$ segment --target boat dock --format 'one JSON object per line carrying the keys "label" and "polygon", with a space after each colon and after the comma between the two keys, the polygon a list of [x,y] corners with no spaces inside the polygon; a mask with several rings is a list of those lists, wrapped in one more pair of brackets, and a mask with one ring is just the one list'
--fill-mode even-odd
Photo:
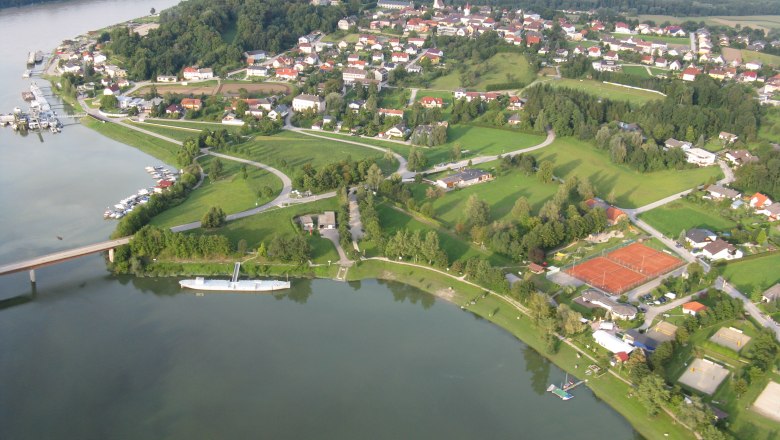
{"label": "boat dock", "polygon": [[572,399],[574,396],[566,391],[557,386],[558,385],[551,384],[547,389],[548,392],[550,392],[558,397],[564,401]]}
{"label": "boat dock", "polygon": [[237,261],[234,265],[234,269],[231,280],[231,283],[237,283],[240,272],[241,263]]}
{"label": "boat dock", "polygon": [[108,207],[104,213],[104,219],[120,219],[134,210],[136,206],[148,203],[153,194],[160,192],[165,188],[173,185],[177,179],[178,172],[168,170],[162,166],[149,166],[145,169],[157,183],[157,186],[139,189],[137,192],[121,200],[112,207]]}

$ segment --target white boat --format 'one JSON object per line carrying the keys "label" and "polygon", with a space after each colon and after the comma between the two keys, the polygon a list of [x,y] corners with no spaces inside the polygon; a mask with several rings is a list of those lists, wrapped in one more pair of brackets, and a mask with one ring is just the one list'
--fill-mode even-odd
{"label": "white boat", "polygon": [[24,78],[29,78],[31,76],[32,72],[30,69],[26,69],[22,76]]}
{"label": "white boat", "polygon": [[289,281],[269,280],[241,280],[237,281],[223,280],[208,280],[201,277],[197,277],[194,279],[186,279],[179,282],[181,287],[184,288],[207,291],[224,291],[247,292],[262,292],[289,289],[291,285]]}

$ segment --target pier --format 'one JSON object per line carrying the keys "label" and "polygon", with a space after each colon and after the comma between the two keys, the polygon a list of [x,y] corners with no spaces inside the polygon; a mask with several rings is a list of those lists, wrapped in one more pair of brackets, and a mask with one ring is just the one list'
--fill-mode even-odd
{"label": "pier", "polygon": [[113,262],[113,251],[116,247],[130,243],[132,237],[128,236],[123,238],[97,243],[68,250],[60,251],[28,260],[23,261],[0,266],[0,275],[10,274],[25,271],[29,271],[30,281],[35,285],[36,279],[35,269],[59,263],[92,254],[107,251],[109,252],[109,260]]}

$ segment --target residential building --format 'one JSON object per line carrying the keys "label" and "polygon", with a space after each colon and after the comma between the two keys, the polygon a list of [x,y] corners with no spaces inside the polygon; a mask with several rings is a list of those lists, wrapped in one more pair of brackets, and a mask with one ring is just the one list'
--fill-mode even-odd
{"label": "residential building", "polygon": [[183,71],[183,78],[186,80],[205,80],[210,79],[214,77],[213,70],[209,68],[186,67]]}
{"label": "residential building", "polygon": [[737,166],[744,165],[744,164],[758,161],[759,159],[746,150],[737,150],[733,151],[729,151],[724,155],[731,163]]}
{"label": "residential building", "polygon": [[707,306],[696,301],[693,301],[683,304],[682,308],[683,314],[687,314],[695,316],[700,313],[708,309]]}
{"label": "residential building", "polygon": [[177,82],[177,77],[172,75],[158,75],[156,78],[156,82],[165,83],[172,83]]}
{"label": "residential building", "polygon": [[716,161],[717,157],[714,153],[708,151],[697,147],[692,148],[688,148],[685,152],[687,162],[695,164],[699,166],[707,166],[714,165]]}
{"label": "residential building", "polygon": [[388,0],[379,0],[377,3],[377,7],[381,9],[399,9],[397,10],[409,8],[414,9],[414,1]]}
{"label": "residential building", "polygon": [[690,142],[682,141],[672,138],[670,138],[665,141],[664,146],[665,149],[676,148],[681,148],[684,150],[686,150],[692,147],[692,145]]}
{"label": "residential building", "polygon": [[738,136],[734,134],[726,132],[720,132],[719,134],[719,138],[721,141],[725,141],[727,143],[732,143],[738,140]]}
{"label": "residential building", "polygon": [[593,333],[593,337],[597,344],[598,344],[609,351],[614,354],[619,353],[629,353],[634,350],[634,347],[619,338],[608,332],[603,330],[598,330]]}
{"label": "residential building", "polygon": [[703,248],[710,243],[717,239],[717,235],[713,232],[707,229],[698,228],[694,228],[687,231],[685,237],[686,242],[690,244],[694,249],[699,249]]}
{"label": "residential building", "polygon": [[265,66],[256,65],[252,65],[247,67],[247,71],[246,76],[249,77],[266,77],[269,75],[268,68]]}
{"label": "residential building", "polygon": [[399,123],[388,129],[385,133],[386,137],[393,138],[405,139],[410,130],[407,127],[404,123]]}
{"label": "residential building", "polygon": [[724,240],[718,238],[702,248],[702,255],[713,261],[722,259],[729,260],[738,259],[743,256],[743,252]]}
{"label": "residential building", "polygon": [[345,84],[350,84],[357,80],[362,80],[368,78],[369,72],[363,69],[348,67],[343,70],[342,75],[343,80]]}
{"label": "residential building", "polygon": [[749,206],[756,209],[760,209],[769,206],[773,203],[771,199],[767,196],[759,192],[757,192],[751,197],[749,202]]}
{"label": "residential building", "polygon": [[588,207],[592,209],[596,208],[604,210],[606,214],[607,220],[610,225],[616,225],[620,220],[628,218],[627,214],[623,211],[609,204],[603,200],[599,198],[591,198],[585,202]]}
{"label": "residential building", "polygon": [[742,195],[738,191],[718,185],[709,185],[706,190],[713,199],[718,200],[729,199],[734,200]]}
{"label": "residential building", "polygon": [[594,289],[588,289],[582,294],[581,299],[583,301],[605,309],[615,318],[625,320],[631,320],[635,318],[638,310],[633,306],[629,304],[620,303],[612,298],[608,295]]}
{"label": "residential building", "polygon": [[248,65],[256,64],[266,59],[267,55],[266,51],[262,50],[256,50],[252,51],[248,51],[243,54],[246,61]]}
{"label": "residential building", "polygon": [[780,300],[780,283],[774,285],[762,293],[762,301],[767,302],[775,302]]}
{"label": "residential building", "polygon": [[317,224],[319,229],[336,229],[337,224],[336,221],[336,216],[334,211],[326,211],[322,214],[318,215],[317,220]]}
{"label": "residential building", "polygon": [[439,179],[435,182],[437,186],[447,189],[463,187],[485,182],[493,179],[493,175],[489,172],[478,169],[466,169],[459,172]]}
{"label": "residential building", "polygon": [[181,101],[181,105],[184,109],[191,110],[200,110],[202,107],[202,102],[200,99],[196,98],[183,98]]}
{"label": "residential building", "polygon": [[404,114],[403,110],[392,109],[378,108],[378,113],[387,117],[396,117],[403,118]]}
{"label": "residential building", "polygon": [[444,106],[443,99],[435,97],[426,96],[419,100],[421,105],[425,108],[441,108]]}
{"label": "residential building", "polygon": [[293,110],[297,112],[313,109],[318,112],[323,112],[325,107],[323,99],[315,95],[302,94],[297,96],[293,99],[292,106]]}
{"label": "residential building", "polygon": [[756,213],[762,214],[766,216],[769,221],[777,221],[780,217],[780,203],[776,202],[770,205],[763,208],[759,210],[756,210]]}

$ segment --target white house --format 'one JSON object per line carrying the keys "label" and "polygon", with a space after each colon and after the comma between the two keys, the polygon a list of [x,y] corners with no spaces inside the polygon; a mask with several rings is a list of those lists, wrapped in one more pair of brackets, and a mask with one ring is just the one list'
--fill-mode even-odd
{"label": "white house", "polygon": [[717,156],[713,153],[706,150],[699,148],[695,147],[689,149],[685,151],[686,157],[687,162],[695,164],[699,166],[707,166],[714,165],[716,161]]}
{"label": "white house", "polygon": [[769,197],[761,193],[757,192],[751,198],[749,202],[749,206],[756,209],[760,209],[771,205],[773,202]]}
{"label": "white house", "polygon": [[709,185],[706,190],[712,198],[718,200],[722,200],[727,198],[733,200],[739,197],[742,194],[735,190],[718,185]]}
{"label": "white house", "polygon": [[693,248],[698,249],[704,248],[706,246],[717,239],[716,234],[710,230],[698,228],[694,228],[687,231],[685,237],[686,242],[690,244]]}
{"label": "white house", "polygon": [[318,112],[322,112],[325,106],[323,101],[321,97],[314,95],[303,94],[296,96],[293,100],[292,106],[293,110],[297,112],[312,109],[316,110]]}
{"label": "white house", "polygon": [[210,79],[214,77],[213,70],[209,68],[186,67],[183,71],[183,78],[186,80],[203,80]]}
{"label": "white house", "polygon": [[252,65],[247,67],[247,71],[246,76],[249,77],[264,77],[268,76],[269,72],[268,71],[268,67],[259,65]]}
{"label": "white house", "polygon": [[702,255],[709,259],[714,261],[723,259],[727,260],[740,259],[743,255],[742,251],[721,239],[716,239],[716,240],[708,244],[702,248]]}

